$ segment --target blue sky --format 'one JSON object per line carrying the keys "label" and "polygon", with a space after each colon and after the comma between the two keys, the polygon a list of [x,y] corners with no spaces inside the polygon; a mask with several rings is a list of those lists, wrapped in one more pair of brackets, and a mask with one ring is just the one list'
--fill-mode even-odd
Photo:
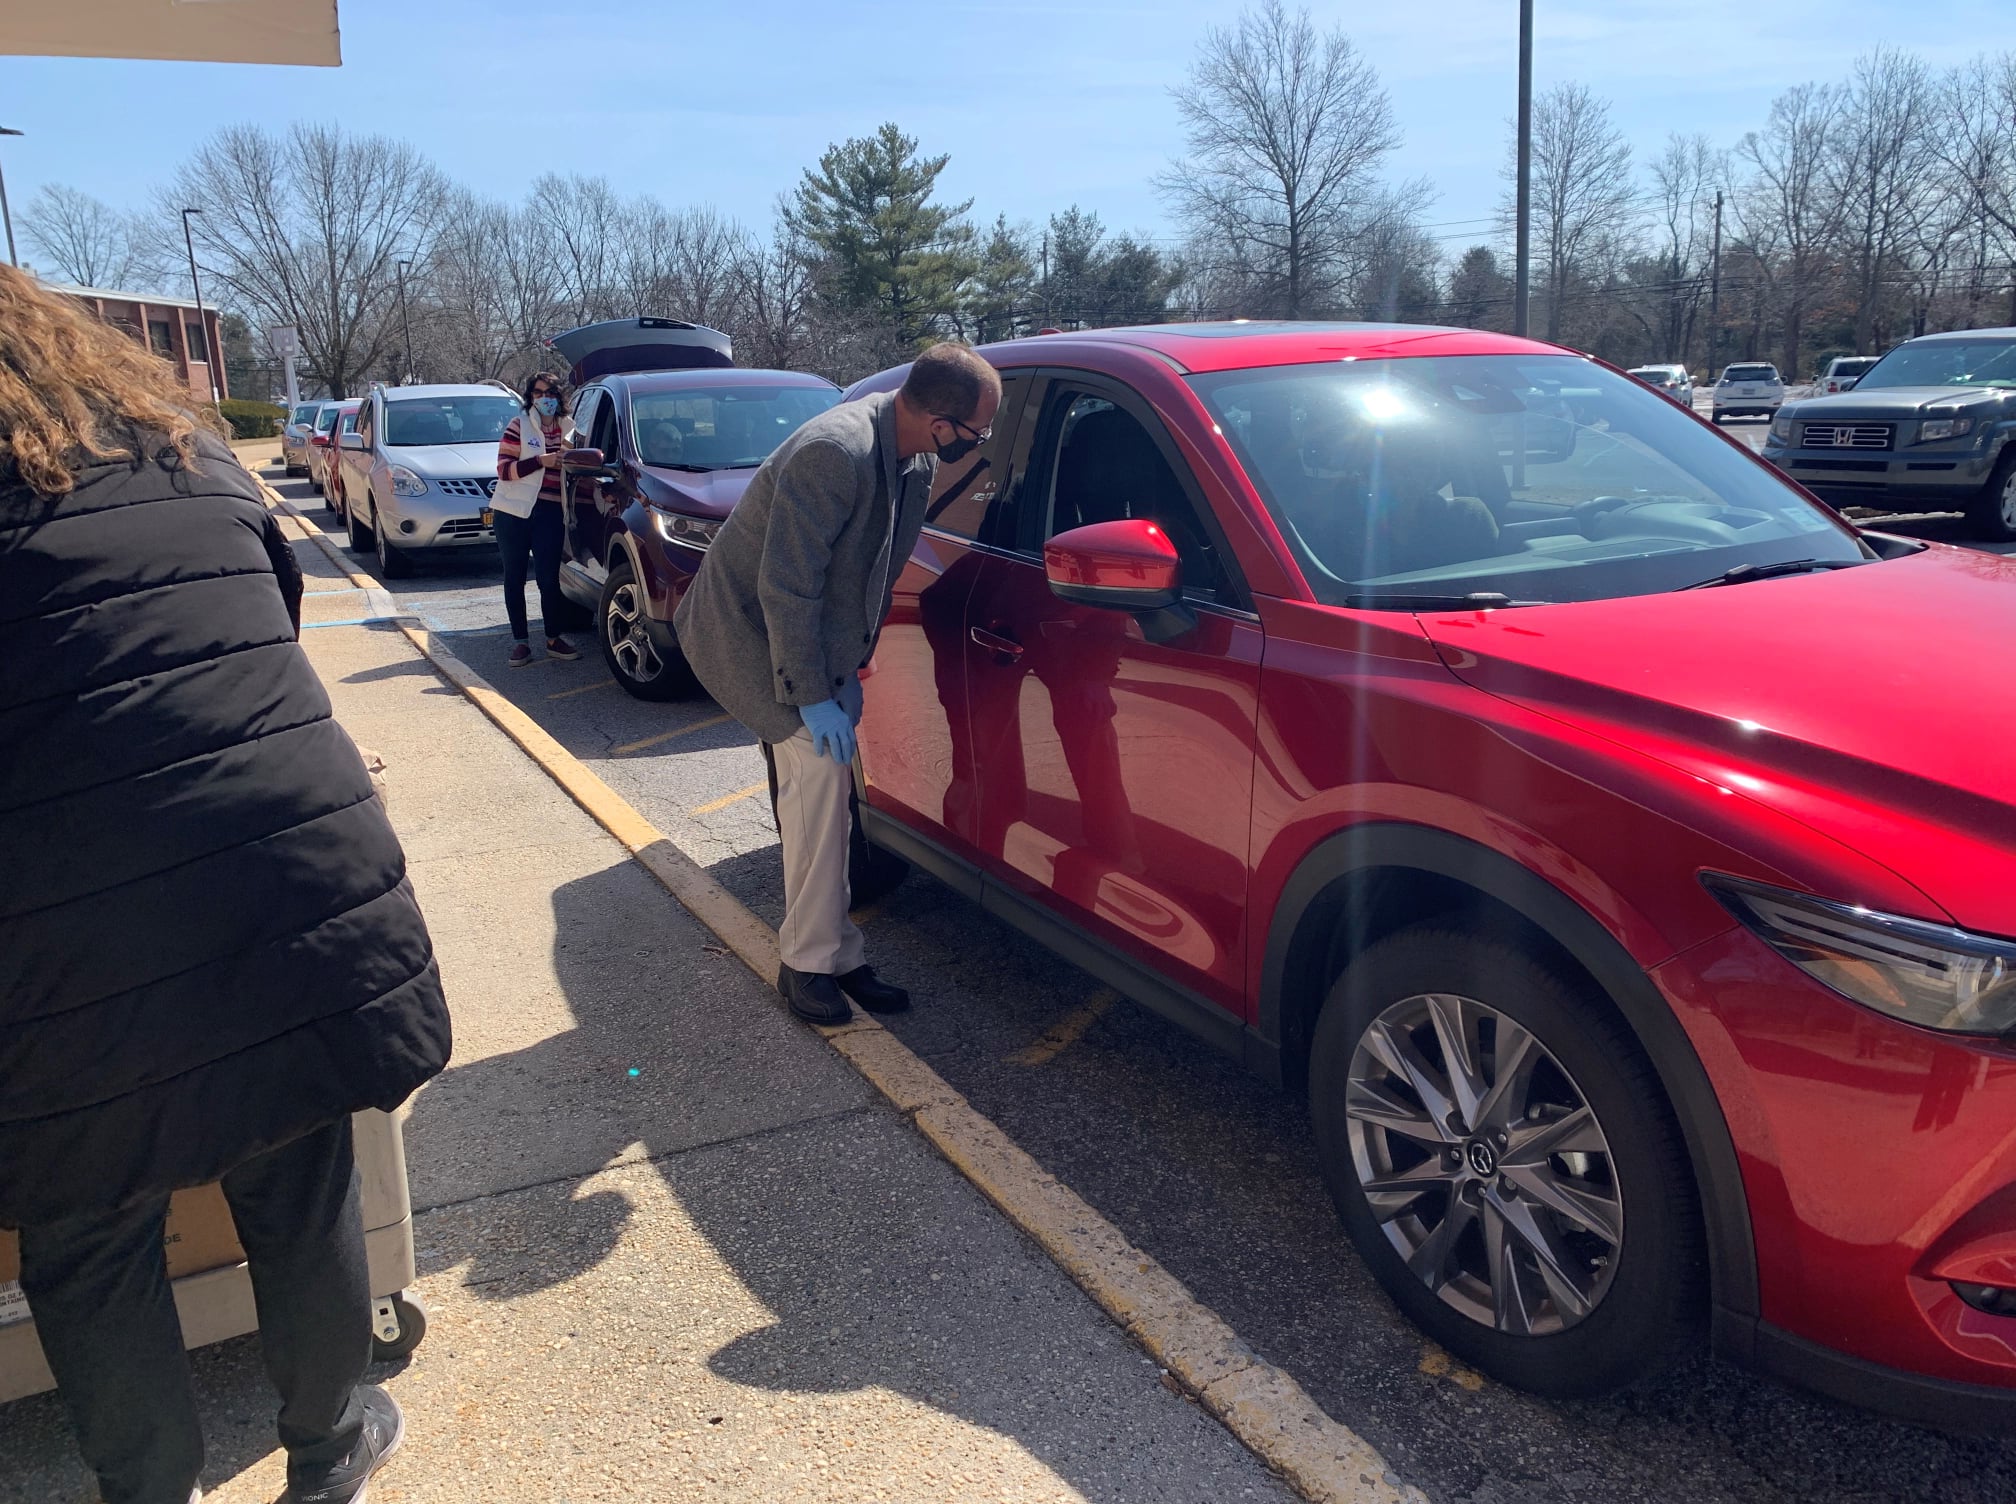
{"label": "blue sky", "polygon": [[[320,120],[407,139],[462,183],[510,199],[543,170],[592,172],[675,205],[705,202],[753,224],[767,223],[773,200],[827,144],[892,119],[953,160],[942,182],[949,197],[975,199],[975,215],[1037,219],[1077,201],[1115,227],[1173,235],[1150,180],[1182,143],[1168,86],[1181,79],[1204,30],[1234,14],[1234,5],[1193,0],[993,0],[900,0],[578,0],[546,10],[465,0],[341,0],[344,64],[339,70],[0,57],[0,122],[29,133],[1,144],[10,195],[18,208],[43,181],[64,182],[118,204],[137,205],[207,133],[227,123]],[[1794,82],[1843,76],[1856,54],[1881,43],[1909,46],[1943,66],[1978,50],[2016,47],[2016,0],[1945,0],[1930,10],[1891,0],[1779,0],[1710,6],[1690,0],[1539,0],[1536,85],[1579,79],[1606,97],[1642,156],[1673,130],[1701,130],[1725,145],[1761,121],[1772,95]],[[1406,138],[1394,174],[1432,179],[1436,196],[1424,217],[1456,245],[1494,209],[1514,88],[1516,0],[1313,0],[1318,22],[1344,26],[1380,71]]]}

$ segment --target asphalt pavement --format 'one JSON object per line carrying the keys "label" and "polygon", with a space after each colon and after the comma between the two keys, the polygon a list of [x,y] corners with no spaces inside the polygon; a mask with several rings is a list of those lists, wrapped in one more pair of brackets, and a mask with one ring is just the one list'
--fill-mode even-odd
{"label": "asphalt pavement", "polygon": [[[1294,1375],[1334,1418],[1380,1449],[1397,1473],[1441,1504],[1511,1504],[1516,1501],[1885,1504],[1982,1504],[2016,1498],[2016,1442],[1958,1438],[1888,1422],[1700,1357],[1629,1394],[1597,1403],[1553,1404],[1510,1391],[1453,1365],[1395,1312],[1348,1247],[1321,1185],[1302,1108],[1170,1025],[1120,998],[921,873],[863,916],[877,968],[918,992],[917,1010],[891,1020],[894,1032],[1025,1149],[1223,1316],[1256,1351]],[[704,698],[655,706],[630,698],[611,681],[585,635],[583,660],[510,669],[495,557],[479,552],[426,561],[422,576],[394,584],[393,597],[767,921],[781,917],[781,877],[759,755],[749,736]],[[278,483],[283,494],[340,540],[340,531],[303,482]],[[631,916],[612,909],[591,920],[594,934],[624,933]]]}

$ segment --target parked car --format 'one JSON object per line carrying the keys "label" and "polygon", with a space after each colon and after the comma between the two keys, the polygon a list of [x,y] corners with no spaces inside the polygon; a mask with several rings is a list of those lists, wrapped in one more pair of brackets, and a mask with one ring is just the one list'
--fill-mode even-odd
{"label": "parked car", "polygon": [[285,476],[291,476],[308,473],[309,463],[308,454],[310,437],[314,431],[315,416],[322,404],[316,400],[297,404],[291,410],[281,428],[282,458]]}
{"label": "parked car", "polygon": [[1732,417],[1749,416],[1772,417],[1785,399],[1785,389],[1777,369],[1769,363],[1751,362],[1728,365],[1712,390],[1712,419],[1719,424]]}
{"label": "parked car", "polygon": [[1997,541],[2016,539],[2016,380],[2016,327],[1923,336],[1896,347],[1861,376],[1851,392],[1796,400],[1777,413],[1763,450],[1764,457],[1834,505],[1872,506],[1895,511],[1964,511],[1974,532]]}
{"label": "parked car", "polygon": [[[1593,1394],[1644,1376],[1705,1328],[1717,1351],[1840,1396],[1941,1424],[2011,1424],[2016,1394],[2016,799],[2007,769],[2016,705],[1981,680],[2016,638],[2016,560],[1858,532],[1747,451],[1589,358],[1503,334],[1408,327],[1220,324],[1059,334],[987,347],[1006,393],[991,436],[970,461],[948,466],[865,679],[859,790],[865,835],[1266,1076],[1306,1086],[1319,1162],[1351,1241],[1398,1306],[1449,1352],[1504,1381],[1557,1397]],[[1568,455],[1534,453],[1525,419],[1565,399],[1576,416]],[[848,393],[894,388],[899,368]]]}
{"label": "parked car", "polygon": [[1686,409],[1692,410],[1694,392],[1692,376],[1683,364],[1662,364],[1631,369],[1629,374],[1658,390]]}
{"label": "parked car", "polygon": [[1816,381],[1813,395],[1830,395],[1852,390],[1859,378],[1876,364],[1881,357],[1854,356],[1833,358]]}
{"label": "parked car", "polygon": [[505,427],[522,409],[518,399],[487,384],[428,384],[375,388],[357,413],[354,433],[341,437],[341,509],[353,551],[375,551],[381,574],[389,578],[409,574],[414,551],[431,548],[495,547],[486,503],[496,484],[497,445]]}
{"label": "parked car", "polygon": [[[726,335],[669,320],[631,320],[629,341],[605,324],[554,340],[576,374],[596,373],[574,395],[572,413],[583,442],[603,455],[600,467],[563,470],[566,538],[560,584],[569,598],[593,613],[605,662],[619,684],[641,700],[665,700],[697,691],[672,627],[672,617],[717,530],[764,459],[803,422],[839,401],[838,387],[818,376],[781,371],[728,369],[714,360],[729,351]],[[668,360],[685,363],[685,369],[661,369]]]}
{"label": "parked car", "polygon": [[311,421],[307,455],[307,471],[311,487],[326,498],[333,468],[330,461],[335,449],[335,427],[344,404],[340,401],[329,400],[319,403]]}

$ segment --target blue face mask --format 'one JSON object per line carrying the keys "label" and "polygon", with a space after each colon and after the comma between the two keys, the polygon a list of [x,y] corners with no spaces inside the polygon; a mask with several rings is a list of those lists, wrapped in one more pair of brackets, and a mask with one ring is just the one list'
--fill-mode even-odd
{"label": "blue face mask", "polygon": [[535,399],[534,404],[537,411],[543,416],[550,417],[555,415],[558,410],[558,400],[551,396],[542,396]]}

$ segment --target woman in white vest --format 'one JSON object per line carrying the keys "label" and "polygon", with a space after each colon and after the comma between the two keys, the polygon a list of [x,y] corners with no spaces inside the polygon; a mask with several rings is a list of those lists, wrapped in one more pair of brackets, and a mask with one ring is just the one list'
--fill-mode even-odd
{"label": "woman in white vest", "polygon": [[563,533],[561,456],[572,443],[573,428],[563,409],[563,385],[559,378],[541,371],[528,379],[523,392],[523,413],[508,424],[499,440],[497,470],[499,481],[492,498],[493,526],[503,560],[505,599],[514,641],[508,660],[513,668],[531,663],[525,593],[528,555],[538,587],[547,655],[572,662],[581,655],[558,631],[567,607],[558,582]]}

